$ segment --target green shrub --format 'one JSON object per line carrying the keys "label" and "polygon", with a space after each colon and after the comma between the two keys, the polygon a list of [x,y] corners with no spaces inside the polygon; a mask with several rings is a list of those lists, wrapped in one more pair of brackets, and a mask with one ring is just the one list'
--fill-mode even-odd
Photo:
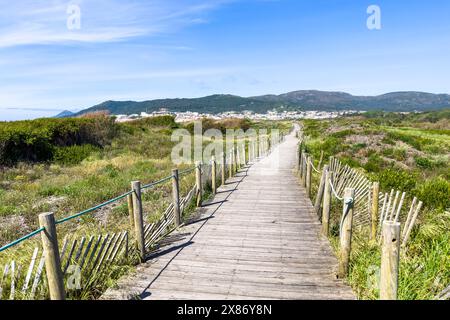
{"label": "green shrub", "polygon": [[52,160],[55,156],[55,151],[60,147],[66,147],[76,145],[90,144],[98,147],[102,147],[110,143],[112,139],[117,133],[117,126],[112,117],[101,115],[88,115],[83,118],[53,119],[41,119],[24,121],[8,122],[0,122],[0,165],[13,165],[19,162],[36,162]]}
{"label": "green shrub", "polygon": [[130,126],[141,127],[161,127],[173,129],[178,127],[177,123],[175,121],[175,117],[173,116],[167,115],[169,116],[164,116],[150,117],[133,121],[128,123]]}
{"label": "green shrub", "polygon": [[390,137],[386,136],[381,140],[382,143],[390,145],[395,145],[395,141]]}
{"label": "green shrub", "polygon": [[358,152],[358,151],[367,147],[367,144],[365,143],[358,143],[360,144],[355,144],[351,146],[352,153],[353,152]]}
{"label": "green shrub", "polygon": [[113,165],[112,164],[108,164],[105,168],[102,169],[102,173],[106,175],[110,178],[115,178],[119,176],[119,172],[117,168]]}
{"label": "green shrub", "polygon": [[386,191],[391,189],[395,189],[405,191],[405,192],[410,191],[414,189],[417,183],[417,178],[416,174],[396,168],[390,168],[380,171],[377,175],[377,179],[379,180],[381,188]]}
{"label": "green shrub", "polygon": [[433,140],[419,136],[404,133],[395,131],[390,131],[387,135],[389,139],[394,140],[394,141],[399,140],[412,146],[418,150],[422,151],[425,147],[430,145],[433,144]]}
{"label": "green shrub", "polygon": [[446,209],[450,208],[450,182],[440,177],[427,181],[420,185],[416,193],[419,199],[423,201],[425,206],[436,209]]}
{"label": "green shrub", "polygon": [[350,135],[352,135],[356,133],[355,131],[350,129],[347,129],[345,130],[333,133],[331,136],[337,138],[344,138]]}
{"label": "green shrub", "polygon": [[340,159],[343,164],[346,164],[350,166],[351,167],[360,167],[361,165],[359,161],[358,161],[352,157],[342,156]]}
{"label": "green shrub", "polygon": [[427,158],[423,157],[416,157],[415,160],[417,166],[424,169],[431,169],[433,166],[433,164],[431,160]]}
{"label": "green shrub", "polygon": [[[210,129],[216,129],[220,131],[224,134],[226,133],[227,129],[241,129],[246,132],[251,126],[250,120],[246,119],[237,119],[229,118],[231,119],[220,120],[220,121],[207,118],[201,119],[202,125],[202,129],[203,133]],[[186,125],[186,129],[193,134],[194,132],[194,122],[191,122]],[[265,130],[270,128],[264,127]],[[272,128],[276,128],[273,125]],[[268,133],[270,133],[270,129],[269,131]]]}
{"label": "green shrub", "polygon": [[324,131],[328,128],[330,123],[327,121],[319,121],[310,119],[307,119],[303,120],[304,129],[304,133],[308,136],[314,139],[317,138],[322,135]]}
{"label": "green shrub", "polygon": [[383,149],[382,154],[387,157],[393,157],[394,153],[394,149],[392,148],[385,148],[387,149]]}
{"label": "green shrub", "polygon": [[0,217],[2,216],[6,216],[11,215],[17,212],[17,207],[13,206],[4,206],[0,205]]}
{"label": "green shrub", "polygon": [[46,197],[58,195],[61,195],[63,192],[61,187],[52,185],[43,185],[39,191],[38,190],[38,195],[41,196]]}
{"label": "green shrub", "polygon": [[384,163],[383,159],[378,155],[379,154],[373,153],[371,155],[369,151],[369,155],[367,163],[364,166],[365,170],[366,170],[369,172],[379,172],[384,167]]}
{"label": "green shrub", "polygon": [[406,159],[407,153],[405,149],[401,149],[387,148],[382,150],[382,154],[386,157],[397,160],[398,161],[403,161]]}
{"label": "green shrub", "polygon": [[94,152],[101,150],[97,147],[93,146],[89,144],[81,145],[82,146],[77,145],[66,147],[59,147],[55,148],[54,153],[53,161],[59,164],[66,165],[75,165],[80,163]]}

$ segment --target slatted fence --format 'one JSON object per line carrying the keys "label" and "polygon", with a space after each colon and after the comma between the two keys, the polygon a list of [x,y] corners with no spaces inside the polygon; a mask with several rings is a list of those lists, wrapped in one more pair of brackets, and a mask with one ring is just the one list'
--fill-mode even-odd
{"label": "slatted fence", "polygon": [[[379,190],[379,182],[371,182],[362,169],[353,168],[343,163],[335,157],[330,157],[329,163],[321,168],[323,152],[316,168],[314,160],[304,149],[305,137],[301,131],[297,133],[300,140],[298,151],[298,160],[297,167],[301,181],[305,188],[308,195],[315,204],[315,210],[322,225],[322,234],[329,236],[331,206],[342,203],[342,214],[340,218],[339,229],[340,247],[339,245],[340,265],[338,276],[343,277],[347,275],[350,258],[352,231],[356,226],[361,230],[368,230],[368,239],[381,245],[382,251],[380,293],[380,299],[396,299],[397,295],[398,272],[400,255],[400,248],[406,248],[413,228],[424,203],[416,198],[410,199],[405,192],[394,190],[384,193]],[[315,188],[317,191],[316,195],[311,191]],[[445,292],[440,296],[446,296],[449,292]]]}
{"label": "slatted fence", "polygon": [[[86,286],[93,284],[108,268],[117,264],[128,263],[138,256],[142,262],[146,256],[154,250],[159,242],[182,224],[188,209],[195,199],[197,206],[201,206],[203,190],[211,188],[214,194],[220,183],[224,184],[227,177],[231,177],[250,161],[267,154],[272,147],[268,139],[259,137],[236,145],[228,152],[213,158],[206,164],[197,163],[195,167],[183,171],[173,170],[171,175],[158,181],[143,185],[138,181],[134,181],[130,191],[104,203],[57,221],[52,213],[40,215],[41,228],[1,248],[0,254],[23,242],[41,234],[42,244],[36,246],[30,257],[19,264],[14,259],[6,263],[0,274],[0,299],[65,299],[70,275],[76,270],[82,275],[80,281]],[[76,219],[121,201],[127,201],[131,229],[113,233],[80,236],[66,236],[62,242],[58,241],[57,226]],[[151,190],[172,181],[172,201],[157,220],[150,223],[146,222],[146,214],[143,208],[143,196]],[[195,183],[189,187],[184,195],[180,195],[180,182],[194,180],[190,176],[195,174]],[[274,143],[279,143],[282,138]],[[45,220],[46,224],[41,223]]]}

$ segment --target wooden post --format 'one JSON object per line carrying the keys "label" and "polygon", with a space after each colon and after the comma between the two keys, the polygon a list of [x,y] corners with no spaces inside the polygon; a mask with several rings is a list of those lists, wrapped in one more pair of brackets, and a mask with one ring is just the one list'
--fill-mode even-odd
{"label": "wooden post", "polygon": [[211,181],[212,191],[214,195],[215,195],[217,191],[216,180],[216,173],[217,167],[216,163],[215,156],[212,156],[211,166],[212,164],[211,171]]}
{"label": "wooden post", "polygon": [[[344,192],[343,217],[340,233],[340,255],[339,272],[338,277],[343,278],[347,276],[348,272],[351,250],[352,231],[353,215],[353,206],[354,200],[355,190],[350,188],[346,188]],[[352,203],[349,203],[350,199],[352,199]]]}
{"label": "wooden post", "polygon": [[320,220],[321,210],[321,205],[323,201],[323,197],[325,184],[326,173],[328,170],[328,165],[324,166],[320,182],[318,189],[317,196],[315,202],[315,210]]}
{"label": "wooden post", "polygon": [[241,157],[239,143],[236,147],[236,172],[241,169]]}
{"label": "wooden post", "polygon": [[304,178],[302,177],[303,171],[303,152],[302,147],[300,144],[299,157],[299,162],[298,166],[300,168],[298,169],[300,174],[300,178]]}
{"label": "wooden post", "polygon": [[128,212],[130,221],[131,230],[134,230],[134,224],[133,203],[132,194],[129,194],[127,197]]}
{"label": "wooden post", "polygon": [[311,184],[312,168],[311,163],[312,159],[309,155],[306,161],[306,192],[308,197],[310,198],[311,196]]}
{"label": "wooden post", "polygon": [[235,163],[235,173],[237,173],[240,169],[240,163],[239,165],[240,159],[240,153],[239,148],[236,144],[235,148],[234,153],[235,151],[234,155]]}
{"label": "wooden post", "polygon": [[146,261],[145,260],[145,253],[146,255],[145,249],[144,228],[144,224],[142,204],[141,184],[140,181],[133,181],[132,186],[133,194],[132,192],[133,203],[135,234],[137,245],[139,251],[139,255],[142,262]]}
{"label": "wooden post", "polygon": [[397,298],[399,265],[400,245],[400,223],[398,222],[385,221],[383,224],[383,239],[381,263],[380,288],[380,300],[396,300]]}
{"label": "wooden post", "polygon": [[247,163],[246,145],[245,140],[242,146],[242,153],[243,165],[245,166]]}
{"label": "wooden post", "polygon": [[174,210],[175,222],[175,226],[178,227],[180,226],[182,222],[181,215],[180,203],[179,188],[179,173],[178,169],[173,169],[172,172],[172,190],[173,200]]}
{"label": "wooden post", "polygon": [[222,154],[222,158],[221,175],[222,185],[225,185],[226,177],[226,155],[224,151]]}
{"label": "wooden post", "polygon": [[197,207],[200,207],[202,204],[202,195],[203,191],[202,184],[201,162],[197,162],[196,165],[196,177],[197,195]]}
{"label": "wooden post", "polygon": [[231,152],[231,166],[232,164],[231,168],[232,176],[234,176],[235,172],[235,152],[234,145]]}
{"label": "wooden post", "polygon": [[302,179],[303,187],[307,188],[306,187],[306,177],[307,167],[306,163],[307,163],[308,154],[305,152],[303,153],[302,162]]}
{"label": "wooden post", "polygon": [[372,240],[376,240],[377,227],[377,223],[379,208],[379,182],[374,182],[372,190],[372,194],[371,223],[371,238]]}
{"label": "wooden post", "polygon": [[324,155],[324,151],[322,149],[321,152],[319,163],[318,166],[318,170],[320,170],[322,165]]}
{"label": "wooden post", "polygon": [[64,286],[63,276],[61,266],[60,256],[57,237],[57,233],[54,214],[52,213],[43,213],[39,215],[39,221],[40,227],[45,229],[41,234],[44,255],[45,257],[45,266],[48,283],[48,286],[51,300],[65,300],[66,296]]}
{"label": "wooden post", "polygon": [[302,185],[303,185],[304,177],[304,169],[303,171],[304,163],[305,153],[302,149],[301,153],[300,162],[300,176]]}
{"label": "wooden post", "polygon": [[328,236],[329,232],[329,222],[330,216],[331,202],[332,192],[330,184],[330,180],[332,179],[332,175],[331,171],[327,170],[328,171],[324,171],[325,173],[324,198],[323,196],[322,220],[322,233],[324,236]]}
{"label": "wooden post", "polygon": [[233,176],[233,154],[231,151],[230,155],[229,170],[229,178],[231,179]]}
{"label": "wooden post", "polygon": [[262,136],[260,135],[258,139],[258,155],[261,159],[262,156],[263,150],[263,145]]}

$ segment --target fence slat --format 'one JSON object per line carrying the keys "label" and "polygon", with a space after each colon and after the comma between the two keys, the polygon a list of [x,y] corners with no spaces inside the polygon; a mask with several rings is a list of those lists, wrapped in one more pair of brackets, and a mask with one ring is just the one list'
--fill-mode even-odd
{"label": "fence slat", "polygon": [[22,293],[25,294],[27,290],[28,290],[29,284],[32,274],[36,261],[39,250],[40,249],[36,247],[34,250],[30,263],[26,276],[22,289]]}
{"label": "fence slat", "polygon": [[43,251],[42,253],[41,258],[37,269],[31,290],[30,297],[32,299],[34,299],[37,289],[41,279],[42,272],[44,268],[45,260],[45,255]]}
{"label": "fence slat", "polygon": [[95,237],[93,236],[91,236],[89,241],[84,252],[83,256],[79,265],[81,269],[82,269],[86,260],[86,258],[88,254],[93,243]]}

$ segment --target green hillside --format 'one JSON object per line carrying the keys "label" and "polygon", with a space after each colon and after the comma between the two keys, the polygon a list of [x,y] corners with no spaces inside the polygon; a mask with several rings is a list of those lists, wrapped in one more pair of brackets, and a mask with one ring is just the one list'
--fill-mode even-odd
{"label": "green hillside", "polygon": [[351,110],[418,111],[426,111],[450,108],[450,95],[415,92],[398,92],[375,96],[354,96],[347,93],[305,90],[292,92],[280,95],[266,95],[247,98],[233,95],[213,95],[199,98],[167,99],[162,99],[139,102],[133,101],[107,101],[79,112],[78,115],[96,111],[106,110],[113,114],[131,114],[143,112],[153,112],[164,108],[174,112],[183,112],[188,111],[214,114],[231,111],[241,112],[245,110],[249,110],[258,113],[264,113],[275,108],[279,110],[321,110],[326,111]]}

